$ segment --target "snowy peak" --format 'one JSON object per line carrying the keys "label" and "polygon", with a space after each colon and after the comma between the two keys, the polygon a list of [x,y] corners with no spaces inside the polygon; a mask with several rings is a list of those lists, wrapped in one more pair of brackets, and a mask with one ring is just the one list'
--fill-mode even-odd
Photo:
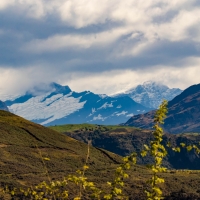
{"label": "snowy peak", "polygon": [[52,92],[59,93],[64,93],[66,94],[72,91],[71,90],[68,86],[63,86],[54,82],[53,82],[49,84],[40,84],[27,91],[26,94],[30,94],[34,96],[38,96],[38,95],[51,92],[52,94]]}
{"label": "snowy peak", "polygon": [[[168,113],[163,126],[164,130],[169,133],[187,133],[191,132],[196,133],[200,132],[200,84],[196,84],[198,85],[193,85],[188,88],[182,92],[182,93],[171,100],[168,104]],[[153,119],[156,111],[152,111],[141,115],[136,115],[130,118],[125,124],[125,125],[138,127],[147,129],[151,129],[153,125]]]}
{"label": "snowy peak", "polygon": [[55,92],[60,93],[64,93],[62,94],[66,93],[65,94],[72,92],[70,88],[68,87],[70,86],[63,86],[59,84],[53,82],[52,84],[51,82],[50,86],[53,88],[51,89],[55,89]]}
{"label": "snowy peak", "polygon": [[183,91],[178,88],[173,88],[171,89],[167,86],[162,84],[162,83],[151,81],[147,81],[142,84],[128,90],[121,94],[116,95],[118,96],[122,96],[126,95],[130,97],[135,101],[147,107],[152,108],[157,108],[161,103],[163,99],[170,100],[171,100],[176,96],[178,95]]}
{"label": "snowy peak", "polygon": [[133,93],[134,92],[138,92],[136,93],[141,94],[145,92],[150,93],[156,93],[154,92],[160,93],[164,92],[169,89],[167,86],[157,82],[149,81],[144,82],[142,85],[139,85],[125,92],[127,94]]}
{"label": "snowy peak", "polygon": [[53,125],[75,123],[83,123],[106,124],[119,124],[127,121],[127,119],[134,115],[141,114],[147,112],[153,108],[155,108],[161,103],[162,99],[170,100],[180,93],[181,89],[171,89],[166,86],[156,82],[148,81],[143,84],[131,89],[120,95],[112,97],[103,94],[95,94],[89,91],[77,92],[73,91],[67,86],[63,86],[56,83],[45,84],[41,84],[30,89],[23,95],[4,101],[10,111],[31,121],[45,125]]}
{"label": "snowy peak", "polygon": [[39,123],[43,125],[53,125],[75,123],[84,123],[107,124],[118,124],[126,121],[130,117],[137,114],[144,113],[151,110],[142,105],[137,103],[128,96],[118,97],[110,97],[106,95],[95,94],[89,91],[77,92],[73,91],[67,86],[62,86],[56,83],[50,83],[52,84],[34,87],[26,92],[25,94],[14,99],[8,100],[6,102],[10,111],[16,114],[34,122]]}
{"label": "snowy peak", "polygon": [[42,96],[46,97],[42,100],[45,101],[45,98],[50,98],[55,95],[60,94],[61,94],[65,95],[70,93],[71,91],[71,89],[67,86],[62,86],[58,84],[53,82],[54,83],[46,84],[42,84],[35,86],[29,90],[24,94],[18,97],[13,99],[13,98],[9,100],[9,99],[5,101],[7,106],[10,106],[17,103],[24,103],[30,99],[34,97]]}

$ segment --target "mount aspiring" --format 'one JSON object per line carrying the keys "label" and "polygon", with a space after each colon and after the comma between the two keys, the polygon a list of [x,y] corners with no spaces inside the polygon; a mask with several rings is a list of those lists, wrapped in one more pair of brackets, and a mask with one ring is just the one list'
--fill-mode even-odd
{"label": "mount aspiring", "polygon": [[183,91],[178,88],[173,88],[171,89],[167,86],[160,83],[151,81],[147,81],[142,84],[135,87],[124,92],[125,93],[116,94],[115,97],[129,96],[131,98],[136,102],[141,104],[145,106],[146,107],[152,108],[156,108],[156,110],[161,103],[163,99],[170,100],[171,100],[176,96],[178,95]]}
{"label": "mount aspiring", "polygon": [[80,92],[80,93],[72,91],[68,86],[62,86],[56,83],[52,83],[48,85],[40,85],[26,92],[25,94],[14,99],[7,99],[5,102],[11,112],[34,122],[39,123],[46,126],[52,125],[69,124],[88,123],[99,124],[118,124],[127,121],[132,115],[144,113],[152,109],[150,109],[136,102],[127,96],[114,97],[110,97],[106,95],[95,94],[89,91]]}

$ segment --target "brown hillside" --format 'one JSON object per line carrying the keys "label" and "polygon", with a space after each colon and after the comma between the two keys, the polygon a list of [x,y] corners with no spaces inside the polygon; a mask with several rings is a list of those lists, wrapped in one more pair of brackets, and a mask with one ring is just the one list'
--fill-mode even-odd
{"label": "brown hillside", "polygon": [[[49,174],[52,179],[61,180],[66,176],[73,173],[84,164],[87,151],[87,145],[83,143],[55,131],[49,129],[40,125],[35,124],[15,115],[5,111],[0,111],[0,182],[1,186],[8,185],[9,187],[16,186],[24,187],[33,185],[43,180],[47,181],[47,179],[40,155],[51,159],[49,161],[45,161]],[[113,177],[113,173],[121,159],[121,157],[102,149],[91,147],[89,163],[90,169],[86,171],[86,175],[90,181],[92,181],[99,187],[104,190],[108,190],[107,181],[111,181]],[[174,172],[162,174],[161,176],[165,177],[166,181],[163,187],[164,194],[167,200],[168,199],[181,196],[188,198],[192,197],[199,198],[199,172],[196,171],[191,172]],[[136,165],[129,171],[130,177],[129,179],[125,180],[125,194],[134,200],[141,200],[145,199],[144,190],[146,187],[146,181],[150,176],[150,172],[145,167]],[[74,186],[70,185],[69,190],[70,200],[75,196],[77,191]],[[35,147],[37,144],[38,148]],[[83,199],[88,199],[84,197]]]}

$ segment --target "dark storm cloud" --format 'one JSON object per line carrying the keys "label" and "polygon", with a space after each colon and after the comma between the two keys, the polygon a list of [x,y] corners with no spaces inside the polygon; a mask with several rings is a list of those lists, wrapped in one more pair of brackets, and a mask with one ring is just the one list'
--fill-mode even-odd
{"label": "dark storm cloud", "polygon": [[[145,71],[151,72],[154,68],[162,66],[166,71],[169,65],[175,69],[190,68],[189,60],[193,57],[200,58],[200,20],[198,16],[200,4],[196,1],[189,2],[185,0],[174,2],[173,1],[161,0],[156,2],[152,0],[142,4],[135,0],[127,0],[127,3],[117,0],[103,1],[100,5],[98,1],[87,1],[82,5],[79,0],[64,0],[50,1],[32,0],[20,4],[17,0],[9,2],[13,2],[8,5],[8,1],[3,0],[5,8],[0,8],[0,69],[18,69],[22,71],[26,69],[38,70],[38,73],[44,73],[47,79],[50,71],[49,79],[52,79],[53,75],[59,79],[60,74],[71,73],[99,74],[116,70]],[[32,7],[34,8],[34,12],[32,13]]]}
{"label": "dark storm cloud", "polygon": [[75,52],[69,49],[61,50],[56,51],[58,52],[45,52],[33,54],[22,50],[23,46],[27,43],[33,40],[38,39],[46,39],[55,35],[63,34],[77,34],[81,35],[94,34],[94,35],[105,30],[116,27],[120,26],[120,23],[113,22],[108,20],[103,24],[92,25],[78,29],[70,26],[66,26],[64,23],[59,20],[57,15],[49,15],[45,17],[46,18],[41,20],[30,18],[24,17],[15,13],[12,14],[11,10],[7,9],[0,12],[0,21],[0,27],[3,32],[0,36],[0,65],[14,68],[33,64],[37,64],[39,62],[49,64],[49,66],[55,65],[66,66],[66,62],[75,59],[82,59],[86,60],[88,59],[95,58],[101,59],[107,55],[112,49],[105,49],[101,52],[97,50],[89,49],[86,51],[79,51]]}

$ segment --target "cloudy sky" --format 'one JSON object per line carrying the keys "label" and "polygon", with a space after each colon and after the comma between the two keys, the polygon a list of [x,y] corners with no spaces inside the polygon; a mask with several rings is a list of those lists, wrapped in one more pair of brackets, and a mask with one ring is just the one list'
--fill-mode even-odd
{"label": "cloudy sky", "polygon": [[69,85],[72,90],[79,91],[88,90],[98,93],[102,93],[111,94],[125,90],[149,80],[155,80],[160,81],[171,87],[178,87],[183,89],[200,81],[200,0],[101,0],[0,0],[0,93],[18,93],[26,90],[34,85],[41,83],[56,82],[65,85]]}

